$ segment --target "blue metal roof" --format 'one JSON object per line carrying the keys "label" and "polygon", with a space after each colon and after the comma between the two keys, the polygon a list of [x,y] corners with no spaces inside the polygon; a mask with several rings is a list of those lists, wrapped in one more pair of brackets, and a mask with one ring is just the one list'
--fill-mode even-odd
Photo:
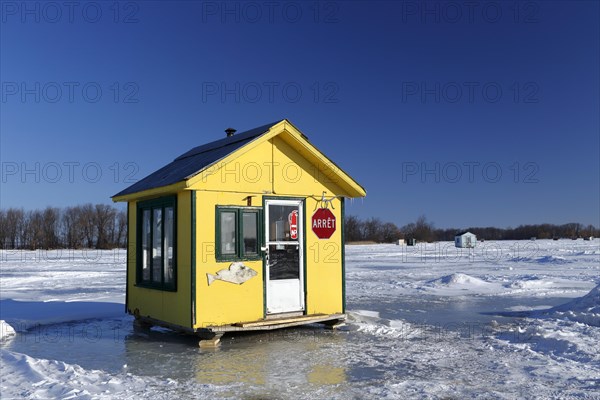
{"label": "blue metal roof", "polygon": [[172,162],[163,167],[113,196],[114,197],[131,194],[176,183],[192,177],[205,168],[222,159],[243,146],[260,136],[268,132],[271,127],[281,121],[278,121],[273,123],[265,125],[228,137],[196,147],[178,157]]}

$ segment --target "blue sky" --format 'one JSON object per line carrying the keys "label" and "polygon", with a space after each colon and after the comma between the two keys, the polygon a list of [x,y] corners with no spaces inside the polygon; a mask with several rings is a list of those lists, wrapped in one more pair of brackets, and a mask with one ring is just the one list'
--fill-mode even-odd
{"label": "blue sky", "polygon": [[514,226],[521,224],[578,222],[600,226],[600,4],[594,1],[488,2],[387,1],[289,2],[136,1],[130,2],[1,2],[0,79],[2,83],[0,120],[2,176],[0,206],[32,208],[110,202],[109,197],[172,160],[190,148],[222,137],[224,128],[231,126],[241,131],[288,117],[312,142],[367,189],[367,198],[350,202],[346,212],[366,218],[373,216],[402,225],[424,214],[439,227]]}

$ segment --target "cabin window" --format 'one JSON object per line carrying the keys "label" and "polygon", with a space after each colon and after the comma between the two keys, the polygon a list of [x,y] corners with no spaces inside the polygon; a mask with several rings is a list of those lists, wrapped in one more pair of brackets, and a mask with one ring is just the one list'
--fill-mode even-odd
{"label": "cabin window", "polygon": [[258,245],[258,212],[248,212],[242,211],[242,217],[243,219],[242,224],[243,230],[242,234],[243,244],[243,255],[248,255],[257,256],[259,252]]}
{"label": "cabin window", "polygon": [[216,210],[216,251],[217,261],[246,260],[260,259],[261,229],[260,218],[262,209],[254,207],[226,207],[218,206]]}
{"label": "cabin window", "polygon": [[219,220],[221,231],[219,247],[220,249],[220,254],[226,256],[236,255],[236,230],[237,220],[236,222],[237,213],[234,211],[222,211],[220,214],[220,222]]}
{"label": "cabin window", "polygon": [[162,290],[176,290],[176,284],[176,197],[167,197],[138,203],[137,244],[137,273],[136,285]]}

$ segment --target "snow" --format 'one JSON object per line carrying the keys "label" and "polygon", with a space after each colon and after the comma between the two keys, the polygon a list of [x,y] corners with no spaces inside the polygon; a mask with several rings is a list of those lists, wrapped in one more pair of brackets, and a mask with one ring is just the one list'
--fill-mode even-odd
{"label": "snow", "polygon": [[598,285],[587,294],[581,298],[577,298],[563,305],[554,307],[552,311],[561,312],[579,312],[595,314],[600,314],[600,285]]}
{"label": "snow", "polygon": [[[97,370],[86,370],[76,365],[70,365],[63,362],[52,360],[36,359],[23,354],[3,350],[0,354],[2,377],[2,394],[11,397],[19,397],[45,399],[56,398],[66,399],[77,398],[109,398],[116,394],[125,390],[133,393],[138,392],[142,393],[147,383],[143,379],[134,377],[130,375],[116,376]],[[10,381],[10,387],[4,385]]]}
{"label": "snow", "polygon": [[455,249],[452,242],[422,244],[412,247],[389,245],[346,246],[347,327],[334,333],[315,326],[268,332],[224,336],[220,351],[200,350],[192,338],[161,329],[137,331],[132,328],[132,318],[124,314],[125,251],[0,251],[0,394],[2,398],[190,398],[401,398],[600,398],[600,241],[540,240],[516,242],[483,242],[473,249]]}
{"label": "snow", "polygon": [[600,285],[598,285],[586,295],[580,298],[575,299],[565,304],[553,308],[549,310],[549,313],[554,314],[556,318],[566,319],[588,325],[600,327]]}
{"label": "snow", "polygon": [[392,320],[381,318],[378,312],[366,310],[356,310],[358,311],[353,311],[348,314],[348,321],[353,328],[360,332],[364,332],[373,335],[382,337],[401,338],[405,339],[409,337],[413,337],[417,332],[414,327],[402,320]]}
{"label": "snow", "polygon": [[31,328],[37,325],[46,325],[90,319],[110,318],[111,317],[122,316],[124,309],[124,305],[119,303],[97,302],[68,301],[50,300],[40,302],[30,301],[17,301],[10,299],[0,300],[0,308],[2,311],[2,318],[16,330],[20,332],[26,331]]}
{"label": "snow", "polygon": [[2,340],[10,337],[15,335],[16,333],[15,329],[10,325],[3,320],[0,320],[0,340]]}
{"label": "snow", "polygon": [[439,283],[450,286],[451,285],[474,285],[476,286],[487,285],[488,283],[482,280],[465,274],[459,273],[453,273],[455,274],[448,275],[441,278],[430,281],[432,283]]}

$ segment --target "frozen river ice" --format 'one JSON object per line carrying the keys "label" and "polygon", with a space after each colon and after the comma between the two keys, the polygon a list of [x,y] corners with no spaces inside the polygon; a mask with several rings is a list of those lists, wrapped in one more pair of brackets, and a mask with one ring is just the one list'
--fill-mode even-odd
{"label": "frozen river ice", "polygon": [[124,315],[124,255],[123,251],[2,252],[0,316],[19,332],[1,341],[1,398],[23,397],[38,398],[154,397],[291,398],[513,398],[600,397],[600,300],[596,294],[561,310],[551,308],[583,296],[600,283],[600,241],[540,240],[533,242],[485,242],[473,251],[460,252],[448,243],[421,244],[413,248],[390,245],[346,246],[348,326],[335,332],[312,326],[261,333],[226,335],[219,350],[199,349],[194,338],[160,329],[134,331],[131,317]]}

